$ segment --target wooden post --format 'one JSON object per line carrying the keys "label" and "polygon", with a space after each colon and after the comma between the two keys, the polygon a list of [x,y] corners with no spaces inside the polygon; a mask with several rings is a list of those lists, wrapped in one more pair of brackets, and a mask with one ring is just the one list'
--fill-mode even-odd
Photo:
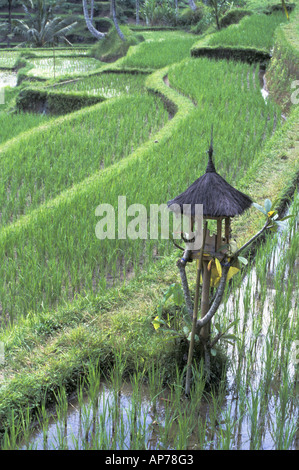
{"label": "wooden post", "polygon": [[200,253],[200,257],[197,263],[197,272],[196,285],[194,305],[193,314],[193,318],[191,336],[189,348],[186,379],[185,392],[186,396],[189,396],[190,392],[191,367],[193,355],[194,341],[196,328],[199,300],[200,274],[201,275],[203,259],[203,254],[205,243],[207,231],[207,221],[205,223],[203,234],[203,242]]}
{"label": "wooden post", "polygon": [[[202,288],[201,311],[201,319],[205,316],[209,309],[210,287],[210,283],[211,273],[208,269],[208,267],[209,261],[204,260],[203,263],[203,279]],[[200,331],[200,336],[203,341],[204,345],[205,344],[209,337],[210,333],[210,323],[207,324],[207,325],[203,327]]]}
{"label": "wooden post", "polygon": [[230,218],[228,217],[226,218],[225,219],[225,233],[226,243],[229,243],[230,237],[230,233],[231,229],[230,224]]}
{"label": "wooden post", "polygon": [[222,242],[222,220],[223,219],[219,218],[217,220],[217,229],[216,246],[216,250],[218,253],[220,246],[221,248]]}

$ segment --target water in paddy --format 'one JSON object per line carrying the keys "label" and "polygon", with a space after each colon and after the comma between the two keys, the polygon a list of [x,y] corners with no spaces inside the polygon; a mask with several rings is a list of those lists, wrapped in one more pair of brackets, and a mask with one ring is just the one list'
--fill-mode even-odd
{"label": "water in paddy", "polygon": [[0,69],[0,89],[8,86],[13,87],[15,87],[17,84],[17,74],[12,72],[2,71]]}
{"label": "water in paddy", "polygon": [[[0,70],[0,105],[5,103],[5,88],[8,87],[15,87],[17,84],[17,74],[15,73]],[[0,110],[1,112],[1,107]]]}
{"label": "water in paddy", "polygon": [[[161,388],[158,393],[135,381],[124,385],[117,391],[106,383],[101,383],[95,398],[88,394],[60,404],[52,415],[43,420],[43,426],[37,429],[21,448],[46,449],[159,449],[189,450],[194,449],[263,449],[297,449],[299,441],[298,428],[298,406],[296,394],[297,366],[296,350],[298,344],[295,333],[298,302],[298,226],[294,224],[291,231],[279,233],[274,240],[266,243],[256,257],[254,266],[224,303],[217,315],[218,319],[224,317],[232,321],[239,320],[233,333],[241,339],[227,344],[226,354],[231,359],[225,388],[218,393],[205,395],[200,384],[189,401],[184,396],[184,383],[174,384],[171,390]],[[295,213],[299,209],[296,202]]]}

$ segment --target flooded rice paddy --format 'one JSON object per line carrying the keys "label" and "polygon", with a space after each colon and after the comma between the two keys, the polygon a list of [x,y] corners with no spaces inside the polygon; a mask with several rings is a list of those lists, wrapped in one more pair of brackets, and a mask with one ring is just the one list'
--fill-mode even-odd
{"label": "flooded rice paddy", "polygon": [[[226,300],[217,315],[217,320],[225,325],[235,322],[233,338],[221,347],[229,359],[229,366],[225,378],[218,389],[206,391],[200,365],[195,365],[194,380],[190,398],[186,399],[184,395],[184,373],[178,370],[177,379],[166,387],[162,384],[160,371],[153,368],[145,386],[141,372],[134,373],[126,383],[121,380],[121,358],[116,365],[109,380],[104,381],[92,366],[84,387],[79,387],[75,398],[68,400],[64,389],[58,394],[56,407],[50,415],[43,407],[40,413],[40,426],[33,432],[28,433],[21,449],[130,449],[167,450],[258,449],[263,450],[298,449],[297,355],[298,335],[297,317],[298,303],[298,248],[299,240],[296,220],[292,221],[288,229],[268,238],[256,254],[254,264]],[[291,211],[297,215],[299,198],[297,196]]]}

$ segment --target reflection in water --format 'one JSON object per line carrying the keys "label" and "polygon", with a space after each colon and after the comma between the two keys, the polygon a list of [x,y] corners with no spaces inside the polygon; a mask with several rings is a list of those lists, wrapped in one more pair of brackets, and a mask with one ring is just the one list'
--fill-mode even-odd
{"label": "reflection in water", "polygon": [[[74,399],[69,402],[67,411],[64,416],[55,413],[50,420],[46,433],[39,430],[32,436],[33,448],[37,450],[55,450],[63,448],[74,449],[83,449],[94,448],[123,450],[135,447],[157,448],[157,441],[154,430],[154,417],[152,413],[152,404],[148,396],[146,388],[142,388],[141,393],[136,395],[130,384],[124,384],[119,392],[112,391],[107,385],[102,385],[97,401],[92,403],[86,395],[82,400]],[[163,419],[162,408],[156,407],[155,416],[159,413],[161,418],[160,425]]]}

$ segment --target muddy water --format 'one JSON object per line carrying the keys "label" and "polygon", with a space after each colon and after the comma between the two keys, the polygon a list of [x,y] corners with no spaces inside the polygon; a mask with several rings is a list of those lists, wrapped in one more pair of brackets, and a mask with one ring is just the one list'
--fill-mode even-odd
{"label": "muddy water", "polygon": [[[260,283],[258,267],[253,267],[249,275],[244,278],[238,291],[229,297],[219,314],[232,319],[237,315],[239,322],[237,334],[245,329],[244,355],[240,354],[240,350],[233,345],[229,346],[226,351],[231,360],[231,366],[227,378],[228,382],[225,396],[218,407],[216,420],[212,418],[213,404],[207,401],[202,401],[197,418],[198,422],[205,423],[204,442],[199,442],[198,432],[191,433],[188,440],[188,449],[204,449],[208,450],[224,448],[247,450],[258,448],[265,450],[275,449],[275,432],[279,423],[280,395],[275,391],[279,389],[280,376],[272,380],[267,399],[263,403],[264,383],[260,378],[265,376],[265,367],[267,339],[273,318],[274,300],[276,291],[274,279],[281,255],[288,247],[288,238],[278,233],[275,248],[270,254],[267,266],[266,289],[263,301],[260,297],[260,291],[265,288]],[[87,396],[80,403],[75,399],[70,401],[64,418],[54,415],[50,419],[46,434],[39,429],[32,435],[29,444],[35,449],[84,449],[90,446],[105,449],[119,449],[123,450],[137,448],[140,442],[136,444],[136,436],[141,437],[144,448],[151,449],[172,449],[173,441],[166,443],[160,441],[168,417],[165,403],[170,400],[166,394],[158,396],[155,410],[146,386],[139,386],[140,395],[137,399],[132,388],[127,383],[117,394],[104,384],[99,395],[96,407],[92,407]],[[284,419],[294,426],[294,417],[298,416],[298,411],[292,402]],[[258,444],[253,443],[253,425],[258,425]],[[295,383],[295,365],[290,362],[289,376]],[[282,289],[287,288],[288,272],[286,268],[281,284]],[[298,448],[298,432],[290,445],[289,450]],[[296,305],[293,299],[291,308],[288,314],[290,318],[295,315]],[[178,430],[178,424],[174,420],[172,434],[174,437]],[[238,368],[241,372],[241,386],[237,382]],[[299,270],[298,258],[291,269]],[[252,420],[256,398],[256,420]],[[248,357],[252,357],[252,365],[248,365]],[[187,401],[182,397],[182,409]],[[246,298],[250,296],[247,309]],[[230,441],[224,444],[224,437]]]}

